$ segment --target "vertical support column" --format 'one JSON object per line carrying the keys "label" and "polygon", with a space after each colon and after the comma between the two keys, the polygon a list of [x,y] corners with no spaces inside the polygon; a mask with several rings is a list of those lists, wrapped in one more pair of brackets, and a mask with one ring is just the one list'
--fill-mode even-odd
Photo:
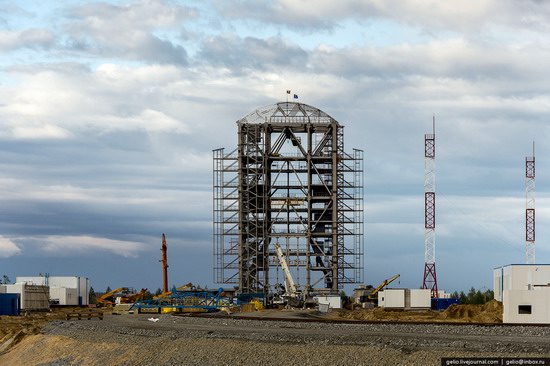
{"label": "vertical support column", "polygon": [[526,181],[526,233],[526,264],[535,264],[535,162],[534,141],[533,144],[533,156],[526,157],[526,167],[525,171]]}
{"label": "vertical support column", "polygon": [[332,204],[332,225],[331,229],[332,235],[332,252],[331,250],[332,258],[331,263],[332,289],[336,291],[340,288],[339,264],[340,260],[339,245],[339,240],[342,233],[339,232],[338,211],[338,207],[339,199],[338,195],[339,183],[338,178],[340,173],[338,170],[339,155],[338,157],[338,132],[339,127],[335,120],[331,122],[331,137],[332,141],[331,145],[332,161],[331,160],[332,168],[332,192],[331,196]]}
{"label": "vertical support column", "polygon": [[435,116],[433,122],[433,134],[425,134],[425,180],[424,184],[425,196],[425,260],[423,284],[423,288],[431,290],[432,297],[438,297],[437,277],[436,275],[435,240],[436,214],[435,175]]}

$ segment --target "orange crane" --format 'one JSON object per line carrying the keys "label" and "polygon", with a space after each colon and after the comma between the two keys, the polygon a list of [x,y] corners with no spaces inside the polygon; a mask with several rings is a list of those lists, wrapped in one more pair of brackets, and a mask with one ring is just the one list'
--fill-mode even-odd
{"label": "orange crane", "polygon": [[168,270],[167,253],[167,248],[166,237],[164,233],[162,235],[162,244],[161,248],[162,254],[162,259],[161,259],[163,270],[163,292],[165,293],[169,292],[168,287],[168,273],[167,268]]}

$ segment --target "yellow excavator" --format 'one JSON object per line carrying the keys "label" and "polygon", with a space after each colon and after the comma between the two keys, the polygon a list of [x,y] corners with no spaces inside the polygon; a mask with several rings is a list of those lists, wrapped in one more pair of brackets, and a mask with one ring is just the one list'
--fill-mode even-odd
{"label": "yellow excavator", "polygon": [[385,288],[388,285],[395,280],[400,277],[400,274],[398,274],[394,276],[385,280],[377,287],[372,290],[367,296],[366,300],[369,302],[377,302],[378,298],[378,292]]}
{"label": "yellow excavator", "polygon": [[142,288],[140,292],[132,294],[123,295],[117,298],[116,302],[122,304],[132,304],[136,302],[137,301],[142,300],[145,296],[147,292],[147,288]]}
{"label": "yellow excavator", "polygon": [[115,294],[120,293],[124,291],[127,291],[128,289],[124,287],[122,287],[113,290],[104,294],[100,297],[96,299],[96,304],[103,307],[112,306],[115,304],[114,298],[113,298]]}
{"label": "yellow excavator", "polygon": [[[181,291],[189,289],[193,289],[193,285],[191,282],[176,288],[177,291]],[[172,293],[172,291],[167,291],[153,297],[155,300],[167,297],[171,295]]]}
{"label": "yellow excavator", "polygon": [[[133,290],[127,287],[120,287],[104,294],[100,297],[96,299],[96,305],[103,307],[111,307],[117,304],[124,304],[133,303],[142,299],[145,295],[148,289],[143,289],[137,293],[133,293]],[[120,297],[115,295],[120,294]]]}

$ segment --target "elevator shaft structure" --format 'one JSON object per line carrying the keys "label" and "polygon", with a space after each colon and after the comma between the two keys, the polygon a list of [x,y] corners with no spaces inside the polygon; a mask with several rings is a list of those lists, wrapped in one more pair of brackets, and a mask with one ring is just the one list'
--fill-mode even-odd
{"label": "elevator shaft structure", "polygon": [[525,179],[526,193],[526,215],[525,213],[526,221],[526,242],[525,246],[526,256],[526,264],[535,264],[536,260],[535,256],[536,252],[535,243],[535,169],[535,145],[533,141],[533,156],[526,157]]}
{"label": "elevator shaft structure", "polygon": [[343,126],[323,111],[305,104],[292,102],[283,102],[258,109],[238,121],[238,148],[228,154],[222,149],[213,150],[214,228],[214,282],[238,284],[240,293],[274,293],[284,280],[274,244],[279,243],[295,282],[300,291],[309,292],[320,291],[335,293],[345,285],[363,281],[363,150],[354,149],[352,154],[345,153]]}
{"label": "elevator shaft structure", "polygon": [[435,175],[435,116],[433,122],[433,134],[425,134],[425,178],[424,182],[425,200],[425,259],[423,285],[422,288],[431,290],[431,295],[433,298],[438,297],[438,291],[436,270],[435,243],[436,213]]}

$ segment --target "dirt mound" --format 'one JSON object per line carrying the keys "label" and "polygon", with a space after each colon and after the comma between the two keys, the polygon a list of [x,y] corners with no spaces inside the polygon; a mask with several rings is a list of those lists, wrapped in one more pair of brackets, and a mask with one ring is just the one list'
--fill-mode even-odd
{"label": "dirt mound", "polygon": [[[10,352],[0,355],[0,364],[11,365],[39,365],[43,364],[70,365],[77,365],[88,366],[102,364],[120,365],[125,364],[139,364],[139,357],[135,356],[138,350],[136,346],[122,346],[116,343],[94,342],[79,342],[71,338],[63,336],[55,336],[38,334],[26,337],[16,346]],[[98,354],[107,355],[105,363],[95,361]]]}
{"label": "dirt mound", "polygon": [[453,320],[466,322],[487,323],[502,323],[503,308],[501,303],[495,300],[492,300],[482,305],[453,305],[451,306],[441,314],[441,318],[447,320],[451,321]]}
{"label": "dirt mound", "polygon": [[382,308],[364,309],[349,311],[344,310],[331,312],[327,317],[333,319],[343,319],[373,321],[403,321],[420,322],[424,321],[429,322],[462,322],[485,323],[502,323],[502,317],[503,311],[502,304],[496,300],[492,300],[482,305],[453,305],[443,312],[429,310],[425,311],[413,311],[391,310]]}
{"label": "dirt mound", "polygon": [[60,320],[66,318],[67,313],[73,313],[83,311],[90,311],[77,307],[68,307],[64,308],[57,308],[53,309],[49,312],[37,312],[19,316],[4,316],[0,317],[0,355],[23,340],[26,336],[38,334],[44,325],[53,320]]}
{"label": "dirt mound", "polygon": [[330,318],[335,319],[344,319],[370,321],[435,321],[439,313],[432,311],[412,311],[390,310],[382,308],[374,308],[372,309],[364,309],[349,311],[344,310],[330,313]]}

